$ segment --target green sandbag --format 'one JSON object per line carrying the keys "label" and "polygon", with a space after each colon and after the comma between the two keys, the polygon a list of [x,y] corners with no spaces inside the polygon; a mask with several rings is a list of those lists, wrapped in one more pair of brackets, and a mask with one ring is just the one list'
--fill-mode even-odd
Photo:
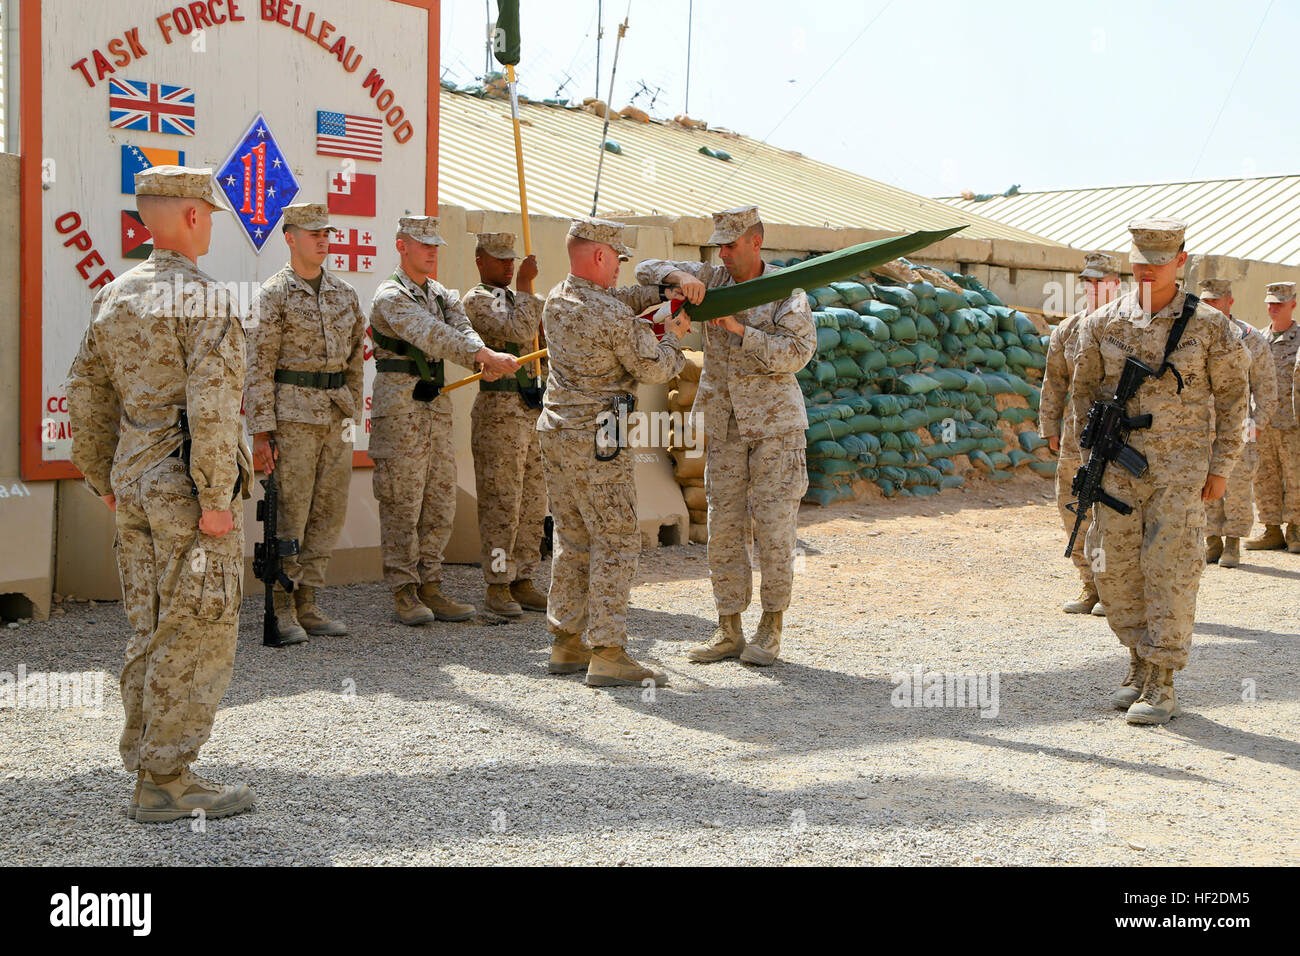
{"label": "green sandbag", "polygon": [[938,337],[940,333],[937,327],[930,319],[923,314],[918,314],[915,320],[915,324],[918,337],[923,338],[933,339]]}
{"label": "green sandbag", "polygon": [[822,506],[826,506],[852,496],[851,490],[846,488],[840,489],[814,488],[810,487],[803,500]]}
{"label": "green sandbag", "polygon": [[924,280],[907,284],[907,288],[917,299],[918,303],[935,298],[937,290],[933,284]]}
{"label": "green sandbag", "polygon": [[882,301],[866,300],[858,304],[857,311],[862,315],[869,315],[887,323],[893,323],[901,317],[901,311],[898,307]]}
{"label": "green sandbag", "polygon": [[987,473],[993,471],[994,467],[988,455],[983,451],[979,449],[973,449],[967,454],[973,466]]}
{"label": "green sandbag", "polygon": [[972,334],[976,329],[969,315],[969,310],[963,309],[958,309],[953,311],[944,311],[951,333],[960,336]]}
{"label": "green sandbag", "polygon": [[878,470],[882,479],[897,484],[901,484],[906,481],[907,474],[904,468],[892,466],[879,467]]}
{"label": "green sandbag", "polygon": [[963,298],[970,307],[975,308],[982,308],[990,303],[978,292],[968,289],[963,294]]}
{"label": "green sandbag", "polygon": [[955,410],[948,406],[933,406],[926,409],[929,424],[940,423],[950,418],[954,417]]}
{"label": "green sandbag", "polygon": [[819,441],[808,445],[807,454],[807,459],[844,458],[849,457],[845,447],[836,441]]}
{"label": "green sandbag", "polygon": [[847,427],[848,433],[857,434],[879,432],[883,427],[883,419],[873,415],[858,414],[851,417],[844,423]]}
{"label": "green sandbag", "polygon": [[993,349],[987,349],[985,352],[985,360],[984,364],[988,367],[996,369],[1003,368],[1007,362],[1007,358],[1003,353]]}
{"label": "green sandbag", "polygon": [[895,449],[883,449],[877,456],[878,465],[881,467],[890,466],[900,467],[904,465],[905,461],[900,451]]}
{"label": "green sandbag", "polygon": [[[839,440],[838,443],[846,454],[842,457],[859,460],[868,450],[857,434],[850,434]],[[808,453],[811,455],[811,448]],[[829,457],[838,457],[836,456],[826,456]]]}
{"label": "green sandbag", "polygon": [[862,377],[862,373],[856,361],[851,356],[840,356],[834,360],[832,364],[836,371],[836,380],[847,382],[858,382]]}
{"label": "green sandbag", "polygon": [[949,332],[943,334],[941,338],[941,346],[944,353],[954,358],[961,356],[965,350],[965,346],[955,334]]}
{"label": "green sandbag", "polygon": [[806,366],[795,373],[795,377],[801,384],[814,381],[813,372],[809,366]]}
{"label": "green sandbag", "polygon": [[916,355],[905,346],[900,344],[884,351],[886,359],[887,365],[892,368],[898,368],[908,366],[914,366],[916,363]]}
{"label": "green sandbag", "polygon": [[986,372],[980,374],[987,387],[986,393],[990,395],[1009,394],[1017,393],[1010,380],[1006,377],[992,373]]}
{"label": "green sandbag", "polygon": [[925,485],[917,485],[910,489],[914,497],[924,497],[938,494],[940,489],[936,487]]}
{"label": "green sandbag", "polygon": [[900,315],[898,319],[890,323],[890,338],[897,342],[907,344],[915,343],[918,338],[917,326],[914,320],[908,317]]}
{"label": "green sandbag", "polygon": [[1025,431],[1018,434],[1018,440],[1023,450],[1027,452],[1033,452],[1048,445],[1048,442],[1033,431]]}
{"label": "green sandbag", "polygon": [[1043,461],[1036,460],[1029,463],[1029,468],[1041,475],[1050,476],[1055,476],[1058,466],[1057,460],[1053,460]]}
{"label": "green sandbag", "polygon": [[1018,336],[1027,334],[1037,336],[1037,328],[1029,318],[1017,311],[1013,313],[1013,318],[1015,325],[1015,331]]}
{"label": "green sandbag", "polygon": [[969,455],[973,450],[977,450],[978,441],[974,439],[967,437],[957,439],[951,443],[954,455]]}
{"label": "green sandbag", "polygon": [[1031,354],[1030,361],[1026,363],[1027,367],[1043,370],[1045,369],[1046,361],[1045,356]]}
{"label": "green sandbag", "polygon": [[[841,347],[850,354],[857,355],[875,349],[875,344],[872,339],[862,332],[854,329],[838,332]],[[820,331],[819,333],[819,349],[820,347]]]}
{"label": "green sandbag", "polygon": [[876,299],[897,307],[901,309],[915,309],[917,305],[917,297],[906,288],[876,284],[872,288],[872,293]]}
{"label": "green sandbag", "polygon": [[858,357],[858,366],[865,376],[869,377],[877,371],[887,366],[888,361],[884,353],[878,350],[874,350],[869,352],[864,353]]}
{"label": "green sandbag", "polygon": [[1005,350],[1006,360],[1016,365],[1023,366],[1029,366],[1033,360],[1033,356],[1025,349],[1017,345],[1012,345]]}
{"label": "green sandbag", "polygon": [[997,310],[988,308],[987,313],[994,317],[996,330],[1000,332],[1018,334],[1014,312],[1006,309]]}
{"label": "green sandbag", "polygon": [[926,445],[922,447],[922,451],[932,463],[937,460],[946,460],[950,455],[954,454],[951,445],[944,443],[935,443],[930,445]]}
{"label": "green sandbag", "polygon": [[957,475],[944,475],[940,482],[940,488],[944,490],[961,487],[965,481],[964,477]]}
{"label": "green sandbag", "polygon": [[1014,424],[1019,424],[1036,419],[1037,415],[1032,409],[1027,409],[1009,407],[999,412],[999,418]]}
{"label": "green sandbag", "polygon": [[838,330],[839,326],[837,319],[828,312],[815,310],[811,313],[814,321],[814,326],[819,329],[824,328],[829,328]]}
{"label": "green sandbag", "polygon": [[897,379],[898,373],[892,368],[887,366],[874,373],[874,380],[877,385],[882,385],[887,382],[891,382]]}
{"label": "green sandbag", "polygon": [[830,392],[825,389],[820,389],[812,391],[808,395],[808,404],[818,404],[830,401],[832,397]]}
{"label": "green sandbag", "polygon": [[826,384],[834,381],[836,374],[835,367],[829,362],[819,360],[814,363],[813,370],[816,381],[820,384]]}
{"label": "green sandbag", "polygon": [[831,418],[811,425],[805,432],[807,443],[810,446],[818,442],[833,440],[849,433],[843,422]]}
{"label": "green sandbag", "polygon": [[829,287],[835,290],[839,295],[844,305],[851,307],[862,301],[872,298],[872,292],[860,283],[849,281],[830,282]]}
{"label": "green sandbag", "polygon": [[958,309],[964,308],[966,305],[965,299],[959,294],[938,286],[936,290],[935,298],[941,310],[950,313]]}
{"label": "green sandbag", "polygon": [[856,311],[845,308],[832,306],[828,307],[823,310],[827,315],[831,316],[836,320],[837,328],[843,329],[846,328],[857,327],[860,322],[860,317]]}
{"label": "green sandbag", "polygon": [[883,478],[878,481],[878,484],[886,498],[891,498],[897,495],[897,488],[894,483]]}
{"label": "green sandbag", "polygon": [[902,394],[911,395],[924,394],[940,387],[940,383],[928,374],[913,373],[900,376],[896,386]]}
{"label": "green sandbag", "polygon": [[914,430],[926,427],[929,423],[928,416],[925,411],[917,409],[908,409],[902,412],[900,416],[909,430]]}
{"label": "green sandbag", "polygon": [[984,350],[978,346],[971,346],[967,348],[964,356],[966,367],[982,365],[986,365],[986,354]]}
{"label": "green sandbag", "polygon": [[909,431],[897,433],[899,437],[904,453],[921,449],[922,445],[922,441],[920,437],[916,432]]}
{"label": "green sandbag", "polygon": [[828,327],[822,327],[816,329],[817,351],[821,356],[828,356],[840,346],[841,342],[840,334],[836,329]]}
{"label": "green sandbag", "polygon": [[940,314],[940,310],[937,302],[934,298],[919,299],[916,310],[918,315],[930,317]]}
{"label": "green sandbag", "polygon": [[820,470],[823,474],[832,475],[843,475],[856,473],[861,466],[858,462],[845,459],[821,459]]}
{"label": "green sandbag", "polygon": [[990,436],[978,440],[978,446],[981,451],[991,454],[1000,452],[1007,446],[1001,437],[995,436]]}
{"label": "green sandbag", "polygon": [[838,292],[832,288],[828,287],[819,287],[806,292],[810,300],[815,300],[817,308],[824,308],[828,306],[834,306],[842,304],[842,300]]}
{"label": "green sandbag", "polygon": [[1019,467],[1024,464],[1037,460],[1031,455],[1019,449],[1012,449],[1007,453],[1012,467]]}
{"label": "green sandbag", "polygon": [[856,432],[852,437],[865,448],[865,452],[874,455],[878,455],[882,450],[882,444],[878,435],[873,432]]}
{"label": "green sandbag", "polygon": [[990,305],[1005,307],[1005,303],[989,289],[978,280],[970,276],[966,287],[978,292],[986,301]]}
{"label": "green sandbag", "polygon": [[901,439],[899,437],[899,432],[888,432],[882,431],[878,435],[882,448],[882,454],[887,453],[893,453],[899,455],[901,464],[901,457],[903,450]]}
{"label": "green sandbag", "polygon": [[941,356],[939,352],[926,342],[919,341],[910,347],[917,357],[918,365],[930,365],[938,362]]}
{"label": "green sandbag", "polygon": [[996,469],[1005,469],[1011,467],[1011,459],[1003,452],[999,451],[989,452],[989,457]]}
{"label": "green sandbag", "polygon": [[882,319],[869,314],[859,315],[863,332],[876,342],[884,342],[890,339],[889,324]]}
{"label": "green sandbag", "polygon": [[1045,349],[1041,341],[1041,337],[1035,334],[1021,334],[1019,338],[1022,347],[1031,354],[1038,355],[1045,355]]}
{"label": "green sandbag", "polygon": [[995,408],[986,406],[974,413],[975,420],[990,427],[996,426],[997,421],[997,412]]}
{"label": "green sandbag", "polygon": [[948,458],[941,457],[931,459],[930,464],[939,472],[941,476],[955,473],[955,464]]}
{"label": "green sandbag", "polygon": [[899,414],[903,407],[898,397],[893,395],[875,395],[867,399],[873,414],[880,416],[889,416]]}
{"label": "green sandbag", "polygon": [[[995,345],[992,337],[988,332],[980,331],[975,334],[974,339],[974,344],[980,348],[986,351],[994,349]],[[1000,348],[1000,345],[995,347]]]}

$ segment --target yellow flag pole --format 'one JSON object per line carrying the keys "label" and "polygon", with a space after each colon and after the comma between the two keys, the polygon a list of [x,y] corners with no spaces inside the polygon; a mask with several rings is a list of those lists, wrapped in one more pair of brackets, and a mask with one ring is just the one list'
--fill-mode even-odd
{"label": "yellow flag pole", "polygon": [[[446,392],[472,383],[480,380],[483,376],[483,372],[478,372],[467,377],[442,387],[441,391]],[[521,366],[531,361],[536,361],[540,363],[540,359],[548,357],[548,349],[543,348],[520,357],[519,360]]]}
{"label": "yellow flag pole", "polygon": [[[525,257],[532,254],[531,235],[527,201],[522,150],[521,129],[515,68],[513,64],[507,64],[506,68],[511,107],[522,225],[522,233]],[[541,378],[541,365],[539,360],[534,363],[533,378]],[[532,342],[533,352],[538,350],[538,337],[535,331]]]}

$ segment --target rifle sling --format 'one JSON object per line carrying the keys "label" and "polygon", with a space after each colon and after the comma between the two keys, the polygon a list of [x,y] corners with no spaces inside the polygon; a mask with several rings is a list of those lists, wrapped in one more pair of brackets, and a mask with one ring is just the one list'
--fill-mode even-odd
{"label": "rifle sling", "polygon": [[1175,319],[1172,325],[1165,345],[1162,363],[1155,376],[1157,379],[1167,370],[1172,372],[1177,382],[1177,392],[1181,393],[1184,384],[1180,374],[1177,369],[1169,360],[1171,355],[1177,348],[1187,325],[1199,303],[1198,297],[1189,293],[1185,297],[1184,305],[1180,313]]}

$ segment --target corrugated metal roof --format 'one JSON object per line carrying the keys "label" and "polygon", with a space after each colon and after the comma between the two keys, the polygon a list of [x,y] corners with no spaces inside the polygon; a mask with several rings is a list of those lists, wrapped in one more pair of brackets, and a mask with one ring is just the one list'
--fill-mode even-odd
{"label": "corrugated metal roof", "polygon": [[1187,249],[1197,255],[1219,255],[1300,266],[1300,175],[1032,192],[980,202],[949,196],[941,200],[965,213],[982,215],[1077,248],[1120,250],[1129,248],[1128,221],[1145,216],[1172,216],[1188,223]]}
{"label": "corrugated metal roof", "polygon": [[[613,119],[608,136],[622,147],[622,155],[606,152],[598,211],[615,214],[700,216],[741,205],[758,205],[768,223],[907,231],[970,224],[962,236],[1044,243],[1042,238],[1019,228],[954,210],[939,201],[913,194],[748,138],[716,131],[685,130],[672,125]],[[475,209],[517,211],[519,206],[509,102],[441,91],[439,183],[440,201]],[[569,217],[590,214],[603,120],[583,110],[528,104],[520,107],[530,213]],[[702,145],[728,152],[730,163],[700,153]]]}

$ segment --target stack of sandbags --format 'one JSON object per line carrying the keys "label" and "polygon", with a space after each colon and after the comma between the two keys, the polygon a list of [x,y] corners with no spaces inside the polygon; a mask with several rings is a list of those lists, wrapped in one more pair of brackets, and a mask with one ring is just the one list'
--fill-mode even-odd
{"label": "stack of sandbags", "polygon": [[[705,451],[705,438],[701,420],[693,432],[689,429],[691,408],[697,392],[703,364],[703,352],[683,349],[687,361],[678,377],[671,382],[668,397],[668,409],[674,416],[673,432],[669,451],[674,463],[675,478],[681,487],[690,517],[689,539],[695,543],[705,543],[707,539],[707,508],[704,484]],[[679,421],[682,429],[678,430]]]}
{"label": "stack of sandbags", "polygon": [[1049,475],[1054,464],[1034,430],[1047,339],[1025,315],[1004,305],[974,278],[913,265],[901,260],[871,274],[807,291],[817,327],[817,353],[797,376],[807,401],[809,491],[805,499],[823,504],[854,496],[854,482],[874,482],[887,495],[932,495],[975,478],[1004,482],[1019,468]]}

